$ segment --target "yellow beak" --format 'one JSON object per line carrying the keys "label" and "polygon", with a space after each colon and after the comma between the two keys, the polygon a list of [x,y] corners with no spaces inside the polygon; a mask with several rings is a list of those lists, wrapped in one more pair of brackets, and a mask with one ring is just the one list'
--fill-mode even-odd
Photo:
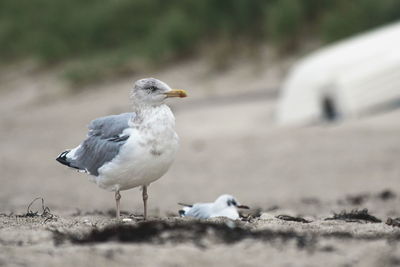
{"label": "yellow beak", "polygon": [[181,97],[179,98],[187,97],[187,94],[185,90],[178,89],[174,89],[168,92],[164,93],[167,97]]}

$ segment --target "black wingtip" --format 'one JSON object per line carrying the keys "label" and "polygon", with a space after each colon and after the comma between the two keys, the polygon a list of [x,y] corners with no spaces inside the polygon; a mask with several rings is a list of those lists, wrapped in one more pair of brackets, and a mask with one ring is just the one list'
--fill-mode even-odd
{"label": "black wingtip", "polygon": [[55,159],[58,161],[58,162],[69,167],[82,171],[86,171],[84,170],[83,170],[73,165],[73,163],[69,162],[67,158],[67,154],[72,150],[67,150],[63,152]]}
{"label": "black wingtip", "polygon": [[181,217],[184,217],[185,215],[185,211],[183,210],[179,210],[178,212]]}
{"label": "black wingtip", "polygon": [[64,165],[69,166],[70,166],[70,164],[67,159],[66,155],[71,151],[69,150],[67,150],[63,152],[55,159],[59,162]]}

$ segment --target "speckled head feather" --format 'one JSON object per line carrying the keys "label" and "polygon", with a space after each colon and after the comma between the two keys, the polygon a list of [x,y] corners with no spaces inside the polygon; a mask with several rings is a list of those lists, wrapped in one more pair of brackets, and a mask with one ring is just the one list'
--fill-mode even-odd
{"label": "speckled head feather", "polygon": [[149,105],[154,106],[164,104],[164,100],[168,97],[164,94],[173,90],[165,83],[157,79],[153,78],[145,78],[139,80],[135,82],[133,87],[131,91],[130,98],[134,105]]}

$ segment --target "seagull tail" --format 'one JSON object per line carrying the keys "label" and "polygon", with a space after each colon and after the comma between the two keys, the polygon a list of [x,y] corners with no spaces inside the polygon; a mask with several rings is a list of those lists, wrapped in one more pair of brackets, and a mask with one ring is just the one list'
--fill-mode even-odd
{"label": "seagull tail", "polygon": [[78,167],[72,165],[71,162],[68,161],[67,154],[72,150],[67,150],[63,152],[55,159],[62,164],[67,166],[70,167],[74,168],[79,169]]}
{"label": "seagull tail", "polygon": [[181,217],[184,217],[185,215],[185,210],[179,210],[178,212]]}
{"label": "seagull tail", "polygon": [[192,208],[190,207],[186,206],[184,207],[180,210],[178,212],[181,217],[187,216],[186,215],[186,213]]}

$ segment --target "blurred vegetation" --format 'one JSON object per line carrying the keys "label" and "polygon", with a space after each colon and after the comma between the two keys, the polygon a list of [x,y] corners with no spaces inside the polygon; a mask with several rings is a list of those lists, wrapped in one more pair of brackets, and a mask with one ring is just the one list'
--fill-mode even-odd
{"label": "blurred vegetation", "polygon": [[29,58],[33,58],[45,66],[68,61],[65,76],[74,83],[84,83],[109,75],[128,72],[143,64],[148,64],[157,66],[178,58],[187,56],[206,47],[213,48],[212,44],[224,44],[228,47],[234,47],[237,42],[255,47],[264,42],[272,43],[282,52],[293,52],[306,38],[312,38],[326,42],[331,42],[370,28],[393,21],[400,18],[400,0],[221,0],[33,0],[0,0],[0,50],[2,63]]}

